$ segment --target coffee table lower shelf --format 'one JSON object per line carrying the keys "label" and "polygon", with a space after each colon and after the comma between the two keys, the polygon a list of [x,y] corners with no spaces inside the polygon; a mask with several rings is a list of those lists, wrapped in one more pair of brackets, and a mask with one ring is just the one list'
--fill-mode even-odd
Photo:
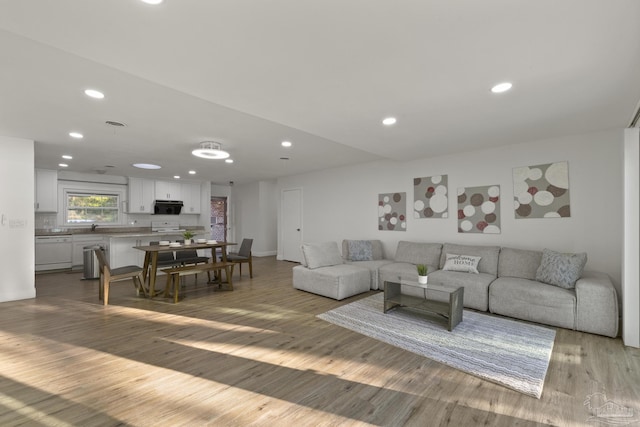
{"label": "coffee table lower shelf", "polygon": [[[398,307],[405,307],[421,313],[428,314],[430,318],[438,320],[446,326],[450,332],[462,321],[463,315],[463,294],[464,288],[460,287],[456,288],[439,285],[421,285],[416,282],[405,282],[399,283],[386,281],[384,291],[384,313]],[[402,285],[423,289],[425,297],[420,297],[401,293]],[[442,299],[434,300],[431,294],[443,294]]]}

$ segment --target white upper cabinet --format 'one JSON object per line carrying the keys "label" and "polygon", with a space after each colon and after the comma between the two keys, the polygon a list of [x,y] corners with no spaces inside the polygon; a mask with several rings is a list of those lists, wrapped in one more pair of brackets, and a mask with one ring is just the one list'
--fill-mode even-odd
{"label": "white upper cabinet", "polygon": [[181,213],[188,214],[201,214],[201,187],[199,183],[193,184],[187,184],[183,183],[181,186],[182,200],[184,204],[183,208]]}
{"label": "white upper cabinet", "polygon": [[155,181],[153,180],[137,178],[129,178],[128,189],[128,213],[145,213],[149,214],[153,213],[153,206],[155,191]]}
{"label": "white upper cabinet", "polygon": [[155,181],[155,199],[160,200],[182,200],[181,184],[177,182],[159,181]]}
{"label": "white upper cabinet", "polygon": [[57,181],[58,176],[57,171],[53,170],[35,169],[35,212],[58,212],[58,200]]}

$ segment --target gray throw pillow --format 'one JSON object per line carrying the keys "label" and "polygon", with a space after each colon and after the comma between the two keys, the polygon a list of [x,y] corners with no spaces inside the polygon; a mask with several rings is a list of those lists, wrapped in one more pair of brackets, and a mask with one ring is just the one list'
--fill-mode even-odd
{"label": "gray throw pillow", "polygon": [[348,240],[348,248],[349,260],[354,261],[369,261],[373,260],[372,243],[370,240]]}
{"label": "gray throw pillow", "polygon": [[568,289],[573,289],[577,280],[581,277],[583,269],[587,261],[587,253],[569,254],[560,253],[545,248],[543,251],[541,263],[536,272],[536,280],[545,283]]}

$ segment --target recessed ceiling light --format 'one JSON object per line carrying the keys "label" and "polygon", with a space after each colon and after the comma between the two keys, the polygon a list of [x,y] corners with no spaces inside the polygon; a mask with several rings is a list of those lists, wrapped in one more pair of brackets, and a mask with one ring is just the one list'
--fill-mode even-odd
{"label": "recessed ceiling light", "polygon": [[282,141],[281,145],[284,147],[288,147],[287,148],[292,146],[292,143],[289,141]]}
{"label": "recessed ceiling light", "polygon": [[66,167],[64,168],[68,167],[68,164],[63,163],[59,163],[59,165],[57,166],[62,167]]}
{"label": "recessed ceiling light", "polygon": [[93,89],[87,89],[83,92],[88,96],[97,99],[102,99],[106,96],[103,93],[97,90]]}
{"label": "recessed ceiling light", "polygon": [[62,158],[65,159],[69,160],[73,159],[73,157],[69,155],[62,155]]}
{"label": "recessed ceiling light", "polygon": [[389,126],[395,124],[397,121],[398,120],[394,117],[388,117],[384,119],[383,119],[382,123],[387,126]]}
{"label": "recessed ceiling light", "polygon": [[151,170],[156,169],[161,169],[161,166],[153,164],[143,163],[137,163],[132,165],[133,166],[137,168],[143,169],[147,169]]}
{"label": "recessed ceiling light", "polygon": [[78,132],[70,132],[69,135],[70,136],[77,139],[82,139],[84,135]]}
{"label": "recessed ceiling light", "polygon": [[174,175],[174,177],[172,178],[176,179],[180,179],[180,176],[178,175]]}
{"label": "recessed ceiling light", "polygon": [[507,91],[511,89],[512,87],[512,83],[507,82],[503,82],[494,86],[491,88],[491,92],[496,93],[502,93]]}
{"label": "recessed ceiling light", "polygon": [[192,175],[195,175],[196,173],[196,171],[192,170],[191,169],[188,173]]}
{"label": "recessed ceiling light", "polygon": [[141,0],[145,3],[152,5],[157,5],[162,3],[164,1],[162,0]]}
{"label": "recessed ceiling light", "polygon": [[230,164],[235,162],[234,161],[233,159],[232,159],[226,159],[225,162]]}

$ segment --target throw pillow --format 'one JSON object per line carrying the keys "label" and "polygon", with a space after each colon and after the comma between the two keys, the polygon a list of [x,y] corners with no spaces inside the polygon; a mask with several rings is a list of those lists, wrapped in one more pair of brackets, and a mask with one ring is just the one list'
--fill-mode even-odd
{"label": "throw pillow", "polygon": [[373,260],[372,242],[369,240],[348,240],[348,256],[349,260],[354,261],[369,261]]}
{"label": "throw pillow", "polygon": [[321,267],[343,264],[343,260],[342,258],[336,242],[323,242],[325,243],[309,244],[302,244],[302,250],[303,256],[309,269],[313,269]]}
{"label": "throw pillow", "polygon": [[545,248],[543,251],[541,263],[536,272],[536,280],[545,283],[561,287],[567,289],[573,289],[577,280],[581,277],[583,269],[587,261],[587,253],[581,253],[574,254],[568,253],[560,253]]}
{"label": "throw pillow", "polygon": [[446,260],[442,270],[449,271],[465,272],[470,273],[479,274],[478,267],[481,257],[479,256],[474,256],[453,254],[447,253],[446,256]]}

